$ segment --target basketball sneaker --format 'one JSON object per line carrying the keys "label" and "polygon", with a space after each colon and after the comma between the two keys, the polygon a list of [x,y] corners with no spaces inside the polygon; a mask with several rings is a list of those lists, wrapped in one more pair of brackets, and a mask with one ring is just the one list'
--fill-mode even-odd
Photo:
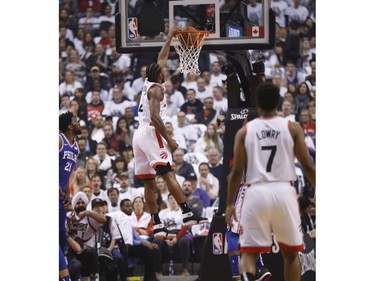
{"label": "basketball sneaker", "polygon": [[255,281],[266,281],[271,279],[272,275],[268,270],[266,267],[262,267],[262,268],[256,270],[256,272]]}
{"label": "basketball sneaker", "polygon": [[185,226],[189,226],[199,224],[207,223],[210,221],[206,218],[205,218],[198,216],[194,214],[190,211],[191,212],[183,213],[183,225]]}
{"label": "basketball sneaker", "polygon": [[170,239],[175,237],[177,235],[172,233],[171,233],[165,228],[163,224],[157,224],[153,226],[153,232],[154,238],[159,239]]}

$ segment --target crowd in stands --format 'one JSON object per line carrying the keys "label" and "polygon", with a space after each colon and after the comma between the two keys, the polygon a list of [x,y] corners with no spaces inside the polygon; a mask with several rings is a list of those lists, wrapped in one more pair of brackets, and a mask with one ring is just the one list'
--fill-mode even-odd
{"label": "crowd in stands", "polygon": [[[108,241],[107,245],[117,266],[120,280],[125,280],[130,271],[124,270],[124,266],[130,268],[141,259],[147,266],[147,272],[153,272],[157,275],[164,274],[162,263],[171,259],[180,260],[183,269],[177,274],[190,275],[187,267],[195,242],[208,234],[209,224],[183,228],[181,211],[162,178],[156,177],[157,189],[155,195],[158,199],[160,217],[169,230],[173,231],[178,235],[171,240],[159,241],[152,237],[152,221],[145,204],[143,182],[134,177],[134,162],[132,138],[138,127],[138,103],[148,64],[157,60],[158,53],[140,54],[121,54],[116,51],[114,16],[118,9],[118,0],[60,0],[59,19],[59,114],[68,110],[79,118],[82,132],[78,140],[80,154],[77,161],[77,167],[72,176],[69,188],[72,198],[81,192],[85,193],[88,199],[86,209],[101,212],[107,219],[120,224],[119,212],[127,215],[134,232],[132,240],[125,248],[129,256],[124,258],[124,247]],[[198,214],[211,219],[218,204],[219,187],[226,177],[223,173],[223,163],[225,123],[216,120],[223,120],[228,109],[228,90],[226,86],[226,75],[221,68],[226,58],[213,52],[202,52],[200,58],[201,76],[192,74],[184,75],[176,71],[176,53],[171,52],[169,62],[163,72],[166,78],[165,84],[168,107],[166,125],[167,131],[177,142],[179,147],[173,154],[173,168],[190,208]],[[280,90],[281,99],[278,115],[301,124],[305,132],[305,140],[311,155],[315,160],[316,110],[315,0],[269,0],[276,16],[276,44],[274,49],[263,51],[265,62],[264,80],[272,81]],[[297,180],[295,186],[300,196],[311,200],[314,195],[310,184],[304,176],[300,164],[296,162]],[[121,239],[122,229],[118,233],[113,225],[105,230],[114,239]],[[131,0],[129,5],[136,10],[143,0]],[[259,51],[249,51],[252,57],[256,57]],[[105,202],[95,209],[94,205],[100,201]],[[74,243],[69,250],[71,256],[74,251]],[[153,260],[145,258],[145,254],[151,256]],[[149,280],[156,280],[151,273]]]}

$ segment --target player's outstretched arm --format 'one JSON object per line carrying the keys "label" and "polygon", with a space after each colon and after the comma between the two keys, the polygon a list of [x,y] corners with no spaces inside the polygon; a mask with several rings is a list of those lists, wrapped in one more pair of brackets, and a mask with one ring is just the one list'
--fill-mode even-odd
{"label": "player's outstretched arm", "polygon": [[301,164],[303,168],[303,170],[306,176],[309,181],[314,187],[315,189],[315,165],[310,155],[309,155],[307,146],[306,146],[304,133],[301,127],[298,123],[292,122],[291,121],[290,131],[294,140],[294,152],[296,157]]}
{"label": "player's outstretched arm", "polygon": [[178,29],[170,29],[167,36],[166,41],[163,46],[159,54],[158,59],[158,65],[162,68],[166,65],[170,50],[170,47],[171,41],[173,37]]}

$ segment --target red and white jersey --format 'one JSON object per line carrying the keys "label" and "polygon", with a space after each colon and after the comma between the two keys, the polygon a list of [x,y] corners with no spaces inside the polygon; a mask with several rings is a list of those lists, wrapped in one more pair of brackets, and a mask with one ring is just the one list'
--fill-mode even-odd
{"label": "red and white jersey", "polygon": [[95,234],[97,230],[101,225],[97,221],[90,217],[85,216],[84,218],[79,218],[75,212],[68,212],[67,216],[66,225],[66,229],[68,234],[77,242],[78,242],[81,247],[84,247],[85,245],[93,247],[95,246]]}
{"label": "red and white jersey", "polygon": [[150,214],[147,212],[143,212],[141,216],[137,216],[133,210],[131,217],[132,226],[135,227],[147,229],[150,223],[151,219],[152,219]]}
{"label": "red and white jersey", "polygon": [[139,122],[139,126],[149,125],[152,121],[151,122],[150,106],[148,96],[148,92],[151,87],[161,87],[162,89],[163,94],[163,98],[160,102],[160,110],[159,115],[164,122],[166,115],[167,103],[165,94],[164,93],[165,89],[164,85],[159,84],[154,82],[149,82],[147,78],[146,79],[143,86],[142,91],[140,102],[138,110]]}
{"label": "red and white jersey", "polygon": [[246,134],[244,144],[247,156],[246,184],[251,184],[259,182],[272,182],[276,181],[281,182],[286,182],[295,181],[296,177],[294,159],[294,143],[289,128],[290,121],[280,117],[276,116],[271,118],[257,118],[251,121],[246,124]]}

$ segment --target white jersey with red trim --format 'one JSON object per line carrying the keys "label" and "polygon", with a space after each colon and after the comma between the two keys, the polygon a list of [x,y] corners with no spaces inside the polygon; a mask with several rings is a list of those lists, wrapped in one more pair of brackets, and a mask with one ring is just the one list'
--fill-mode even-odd
{"label": "white jersey with red trim", "polygon": [[95,247],[95,234],[100,225],[97,221],[90,217],[86,216],[83,218],[79,218],[75,212],[68,212],[67,219],[65,223],[67,232],[82,248],[86,245],[87,246]]}
{"label": "white jersey with red trim", "polygon": [[139,122],[139,126],[149,125],[152,121],[151,122],[150,106],[148,96],[148,92],[150,88],[154,86],[155,87],[157,86],[162,88],[163,95],[163,99],[160,102],[160,110],[159,114],[164,123],[166,115],[167,103],[165,93],[164,95],[165,88],[163,84],[159,84],[154,82],[149,82],[147,78],[146,78],[143,86],[142,91],[140,102],[138,110]]}
{"label": "white jersey with red trim", "polygon": [[247,156],[246,183],[251,184],[259,182],[272,182],[276,181],[281,182],[286,182],[295,181],[296,177],[294,159],[294,143],[289,128],[290,121],[280,117],[276,116],[271,118],[257,118],[251,121],[246,124],[246,134],[244,144],[246,150]]}

